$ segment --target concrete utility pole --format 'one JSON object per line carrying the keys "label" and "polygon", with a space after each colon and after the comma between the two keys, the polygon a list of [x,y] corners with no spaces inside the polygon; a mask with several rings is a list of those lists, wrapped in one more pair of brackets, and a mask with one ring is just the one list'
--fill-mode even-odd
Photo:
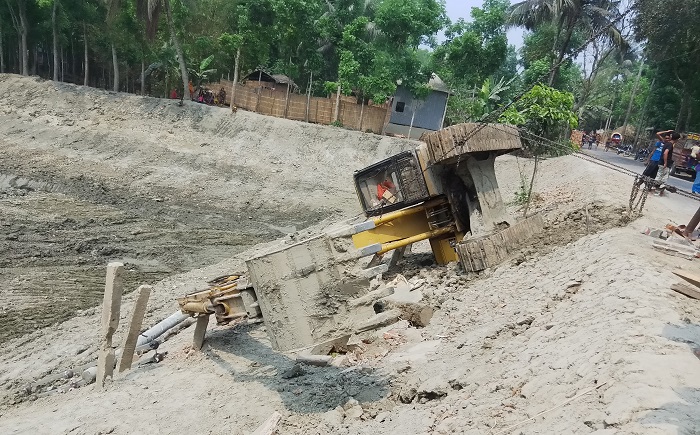
{"label": "concrete utility pole", "polygon": [[120,308],[123,289],[123,264],[118,262],[108,263],[106,278],[106,283],[102,311],[101,326],[99,336],[97,374],[96,381],[99,386],[104,386],[107,377],[112,377],[115,365],[115,353],[112,343],[113,336],[116,331],[119,324],[120,316]]}
{"label": "concrete utility pole", "polygon": [[133,309],[129,323],[128,330],[125,336],[122,348],[122,353],[118,367],[120,373],[131,368],[132,362],[143,320],[146,310],[148,301],[153,287],[146,285],[141,285],[138,290],[138,297]]}

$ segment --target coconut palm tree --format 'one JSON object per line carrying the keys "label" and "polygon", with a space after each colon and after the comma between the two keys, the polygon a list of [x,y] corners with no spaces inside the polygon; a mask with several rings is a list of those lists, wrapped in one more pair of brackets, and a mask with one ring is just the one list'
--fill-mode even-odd
{"label": "coconut palm tree", "polygon": [[[521,26],[529,30],[533,30],[543,24],[552,23],[556,25],[556,35],[553,45],[553,52],[556,54],[552,65],[558,65],[563,59],[570,47],[574,31],[581,31],[588,35],[592,35],[605,29],[604,35],[614,44],[618,46],[627,45],[621,33],[613,23],[620,18],[620,0],[524,0],[511,6],[509,13],[508,22],[510,26]],[[548,85],[552,85],[558,72],[558,67],[554,67],[551,72]]]}

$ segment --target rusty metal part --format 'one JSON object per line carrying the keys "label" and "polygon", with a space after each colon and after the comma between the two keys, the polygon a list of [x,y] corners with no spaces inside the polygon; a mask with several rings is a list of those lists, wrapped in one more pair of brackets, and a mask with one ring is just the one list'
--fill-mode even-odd
{"label": "rusty metal part", "polygon": [[252,318],[258,317],[260,313],[254,291],[248,287],[247,280],[239,274],[235,274],[216,278],[209,282],[210,286],[208,289],[189,294],[177,300],[182,312],[191,316],[198,316],[214,314],[218,324],[226,324],[233,320],[248,316]]}

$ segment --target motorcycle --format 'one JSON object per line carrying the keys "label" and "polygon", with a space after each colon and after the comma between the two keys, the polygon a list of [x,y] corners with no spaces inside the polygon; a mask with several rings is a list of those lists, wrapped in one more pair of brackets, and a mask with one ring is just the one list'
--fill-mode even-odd
{"label": "motorcycle", "polygon": [[617,147],[617,155],[622,154],[626,157],[627,157],[631,156],[632,152],[632,146],[630,145],[621,145]]}
{"label": "motorcycle", "polygon": [[648,148],[642,148],[644,149],[640,149],[636,154],[634,160],[643,160],[647,158],[650,152]]}

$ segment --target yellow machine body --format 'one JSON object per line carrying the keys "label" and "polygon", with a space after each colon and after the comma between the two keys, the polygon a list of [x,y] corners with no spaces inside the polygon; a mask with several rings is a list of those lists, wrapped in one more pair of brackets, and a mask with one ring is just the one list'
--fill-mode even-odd
{"label": "yellow machine body", "polygon": [[388,213],[383,216],[369,220],[374,224],[373,228],[354,234],[352,237],[355,248],[359,249],[376,244],[381,244],[381,250],[376,254],[381,255],[389,251],[403,247],[416,242],[428,239],[438,264],[445,264],[458,260],[453,246],[456,241],[461,241],[463,234],[458,234],[452,224],[437,228],[431,228],[429,217],[429,211],[436,207],[443,206],[447,201],[443,198],[438,198],[428,202],[404,209]]}

